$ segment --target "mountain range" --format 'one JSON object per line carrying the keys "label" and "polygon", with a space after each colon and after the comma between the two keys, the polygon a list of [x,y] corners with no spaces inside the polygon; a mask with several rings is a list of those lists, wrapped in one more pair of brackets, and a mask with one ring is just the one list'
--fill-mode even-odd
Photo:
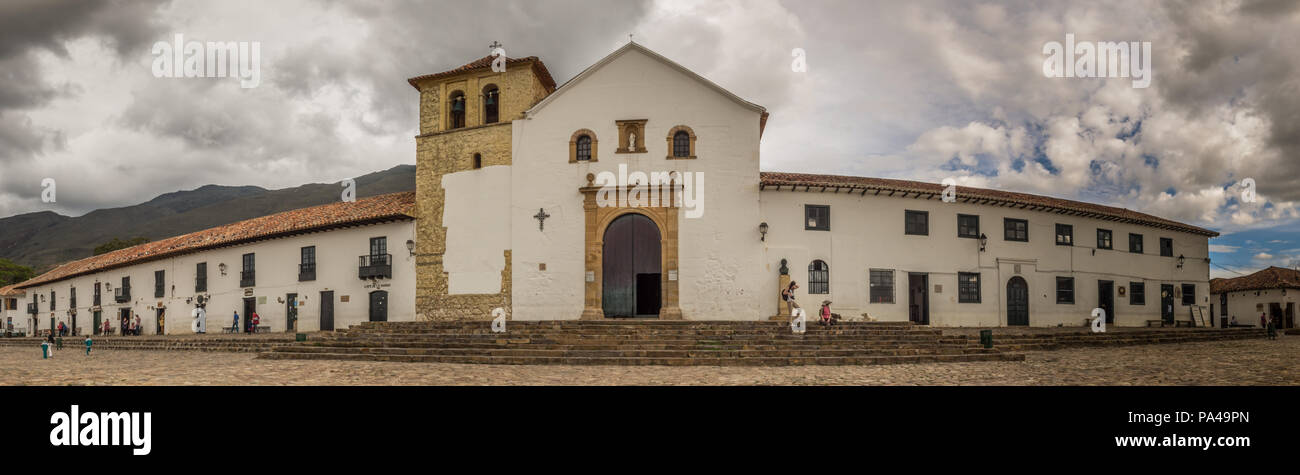
{"label": "mountain range", "polygon": [[[96,210],[78,217],[70,217],[47,211],[22,214],[0,219],[0,257],[36,269],[38,274],[62,263],[91,256],[95,247],[115,238],[144,237],[152,241],[284,211],[329,203],[339,200],[343,189],[338,183],[313,183],[291,188],[271,190],[255,186],[206,185],[193,190],[166,193],[144,203],[125,207]],[[415,190],[415,165],[401,165],[355,178],[357,198],[389,193]]]}

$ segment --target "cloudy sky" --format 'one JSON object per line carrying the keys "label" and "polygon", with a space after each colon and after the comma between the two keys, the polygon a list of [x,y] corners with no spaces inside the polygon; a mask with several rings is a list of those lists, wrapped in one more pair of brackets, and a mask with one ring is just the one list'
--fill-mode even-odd
{"label": "cloudy sky", "polygon": [[[489,53],[488,44],[500,40],[510,57],[539,55],[561,83],[628,40],[629,36],[772,112],[762,146],[763,170],[791,170],[931,180],[1031,192],[1122,206],[1219,230],[1225,235],[1211,242],[1215,277],[1300,261],[1300,17],[1300,2],[1285,0],[1231,1],[894,1],[491,1],[164,1],[7,0],[0,4],[0,217],[46,209],[70,215],[145,201],[159,194],[213,183],[277,188],[342,179],[414,161],[418,97],[405,78],[449,69]],[[151,71],[153,43],[172,40],[176,33],[188,40],[260,42],[261,85],[242,89],[236,79],[157,79]],[[1066,33],[1081,41],[1150,41],[1153,75],[1150,88],[1133,88],[1130,79],[1048,78],[1042,72],[1047,41],[1065,42]],[[45,177],[57,180],[57,203],[43,203],[39,197]],[[807,51],[807,71],[790,70],[794,48]],[[1243,202],[1241,181],[1255,179],[1257,200]]]}

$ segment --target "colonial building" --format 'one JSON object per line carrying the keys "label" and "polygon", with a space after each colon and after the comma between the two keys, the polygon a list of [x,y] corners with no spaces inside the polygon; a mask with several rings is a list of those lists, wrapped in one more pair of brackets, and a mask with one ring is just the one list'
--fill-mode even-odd
{"label": "colonial building", "polygon": [[621,317],[704,320],[760,320],[787,313],[778,300],[779,289],[792,280],[798,282],[797,299],[811,313],[825,299],[841,316],[948,326],[1079,325],[1100,307],[1114,325],[1142,325],[1151,320],[1167,320],[1209,302],[1208,240],[1213,231],[1125,209],[1021,193],[962,187],[947,191],[938,184],[856,177],[760,172],[759,145],[768,113],[642,45],[630,42],[558,87],[538,58],[508,59],[503,72],[493,71],[490,56],[449,71],[409,79],[420,95],[420,133],[417,137],[417,314],[424,319],[488,319],[498,306],[516,320],[603,319]]}
{"label": "colonial building", "polygon": [[405,192],[288,211],[152,242],[64,264],[42,275],[15,286],[28,295],[19,303],[29,328],[47,330],[62,322],[82,334],[98,332],[106,319],[115,334],[120,332],[122,317],[139,316],[143,334],[191,334],[192,310],[202,306],[207,312],[207,331],[215,334],[232,325],[234,311],[239,313],[242,327],[251,313],[257,312],[265,329],[275,332],[329,330],[367,321],[414,320],[414,192]]}
{"label": "colonial building", "polygon": [[16,284],[7,286],[0,287],[0,328],[0,334],[3,334],[7,329],[11,329],[16,332],[22,332],[26,333],[26,325],[27,321],[24,317],[24,307],[22,302],[25,297],[26,293],[21,290],[16,289]]}
{"label": "colonial building", "polygon": [[1272,266],[1253,274],[1229,279],[1214,279],[1210,280],[1211,304],[1218,310],[1214,314],[1223,321],[1231,322],[1235,320],[1238,325],[1263,326],[1260,316],[1267,316],[1273,319],[1278,328],[1294,328],[1297,296],[1300,296],[1300,271]]}

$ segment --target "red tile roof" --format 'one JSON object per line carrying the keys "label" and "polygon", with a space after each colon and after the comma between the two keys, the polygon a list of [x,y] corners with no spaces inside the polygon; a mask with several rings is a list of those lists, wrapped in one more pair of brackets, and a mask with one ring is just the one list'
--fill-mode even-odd
{"label": "red tile roof", "polygon": [[1300,289],[1300,272],[1291,269],[1272,266],[1258,272],[1248,275],[1229,279],[1217,278],[1210,281],[1211,293],[1220,293],[1242,291],[1277,289],[1287,288]]}
{"label": "red tile roof", "polygon": [[[955,190],[957,201],[1005,206],[1036,211],[1045,211],[1155,227],[1214,237],[1220,235],[1214,231],[1126,209],[1045,196],[989,189],[957,186]],[[928,198],[941,195],[945,186],[938,184],[904,180],[850,176],[776,172],[760,172],[760,189],[790,187],[791,191],[801,188],[805,190],[814,189],[821,191],[874,192],[877,196],[881,193],[924,196]]]}
{"label": "red tile roof", "polygon": [[25,296],[25,292],[21,290],[17,290],[16,287],[19,284],[11,284],[11,285],[0,287],[0,296],[6,297]]}
{"label": "red tile roof", "polygon": [[[408,83],[419,90],[417,83],[424,80],[448,77],[481,69],[489,69],[495,57],[489,55],[448,71],[415,77],[408,79]],[[549,93],[556,89],[556,84],[543,62],[536,55],[522,58],[506,58],[506,65],[531,63],[535,73]]]}
{"label": "red tile roof", "polygon": [[415,192],[400,192],[359,199],[354,202],[340,202],[283,212],[147,243],[63,264],[44,274],[16,285],[20,289],[129,265],[211,249],[306,233],[324,231],[341,227],[414,218]]}

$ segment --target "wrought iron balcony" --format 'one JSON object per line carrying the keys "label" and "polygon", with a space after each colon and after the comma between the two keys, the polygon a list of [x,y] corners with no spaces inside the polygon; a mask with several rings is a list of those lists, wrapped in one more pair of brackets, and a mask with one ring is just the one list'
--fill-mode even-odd
{"label": "wrought iron balcony", "polygon": [[36,315],[38,313],[37,308],[37,304],[33,302],[34,303],[28,303],[27,306],[27,313],[32,315]]}
{"label": "wrought iron balcony", "polygon": [[314,281],[316,278],[316,268],[315,263],[300,263],[298,281]]}
{"label": "wrought iron balcony", "polygon": [[131,301],[130,287],[119,287],[114,290],[115,302],[120,303],[125,303]]}
{"label": "wrought iron balcony", "polygon": [[96,306],[100,306],[101,304],[101,297],[98,293],[93,296],[93,305]]}
{"label": "wrought iron balcony", "polygon": [[365,255],[359,256],[359,279],[382,278],[392,278],[392,254],[384,254],[382,255]]}
{"label": "wrought iron balcony", "polygon": [[251,287],[255,286],[255,270],[245,270],[240,272],[240,287]]}

